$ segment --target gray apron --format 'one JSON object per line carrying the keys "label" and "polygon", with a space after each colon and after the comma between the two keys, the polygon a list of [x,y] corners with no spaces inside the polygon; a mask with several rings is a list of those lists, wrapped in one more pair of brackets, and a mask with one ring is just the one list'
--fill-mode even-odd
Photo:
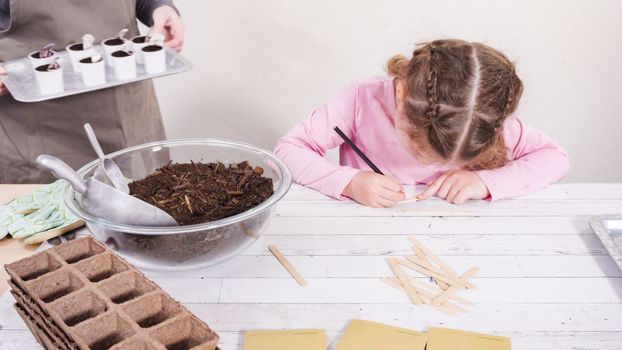
{"label": "gray apron", "polygon": [[[44,153],[59,157],[76,169],[96,158],[83,129],[83,123],[91,123],[106,153],[142,143],[165,139],[161,116],[152,82],[145,81],[73,96],[36,103],[22,103],[13,99],[10,94],[0,97],[0,183],[49,183],[53,178],[48,172],[40,171],[33,162],[37,156]],[[52,1],[30,0],[10,0],[11,26],[7,33],[0,34],[0,62],[23,57],[49,43],[55,43],[58,50],[63,50],[68,44],[80,41],[83,34],[90,33],[99,41],[112,36],[125,27],[129,29],[128,37],[137,35],[138,31],[135,15],[136,0],[58,0]]]}

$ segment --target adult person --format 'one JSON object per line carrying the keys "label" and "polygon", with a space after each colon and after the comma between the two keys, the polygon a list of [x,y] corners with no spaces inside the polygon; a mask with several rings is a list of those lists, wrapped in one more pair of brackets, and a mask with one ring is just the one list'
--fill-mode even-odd
{"label": "adult person", "polygon": [[[76,169],[95,157],[84,132],[83,124],[87,122],[92,125],[105,152],[109,152],[142,143],[166,139],[160,112],[152,81],[143,81],[83,94],[34,103],[21,103],[12,98],[0,82],[0,183],[40,183],[52,181],[50,174],[37,168],[34,162],[37,156],[44,153],[57,156]],[[83,34],[92,34],[99,40],[111,37],[124,28],[129,28],[128,38],[139,34],[136,18],[156,32],[165,34],[166,45],[180,51],[183,45],[184,31],[182,22],[172,0],[122,0],[110,1],[92,0],[43,2],[39,0],[0,0],[0,74],[7,74],[1,67],[2,62],[23,57],[49,43],[54,43],[56,48],[61,50],[69,44],[80,40]]]}

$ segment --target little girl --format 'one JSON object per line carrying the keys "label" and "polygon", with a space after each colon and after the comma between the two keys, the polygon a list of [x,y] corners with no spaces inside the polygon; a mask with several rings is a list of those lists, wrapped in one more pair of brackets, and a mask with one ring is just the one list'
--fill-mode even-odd
{"label": "little girl", "polygon": [[[457,205],[471,199],[485,199],[494,200],[513,197],[536,191],[560,179],[569,169],[568,157],[556,142],[527,126],[512,114],[517,108],[523,89],[522,82],[516,74],[514,66],[502,53],[486,45],[458,40],[437,40],[418,47],[410,60],[397,55],[388,62],[389,76],[367,79],[348,86],[322,107],[314,111],[307,120],[297,125],[277,143],[275,152],[291,169],[295,181],[330,196],[341,199],[348,197],[368,206],[388,208],[405,199],[402,184],[424,183],[430,186],[417,197],[423,199],[435,195]],[[387,176],[374,173],[343,141],[333,130],[337,125]],[[340,146],[340,166],[324,158],[327,150]]]}

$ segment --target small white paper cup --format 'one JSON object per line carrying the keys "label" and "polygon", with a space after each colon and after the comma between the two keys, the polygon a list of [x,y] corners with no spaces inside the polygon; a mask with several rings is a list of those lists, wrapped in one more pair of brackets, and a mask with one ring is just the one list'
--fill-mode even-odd
{"label": "small white paper cup", "polygon": [[35,77],[39,87],[40,91],[44,94],[50,94],[59,93],[64,91],[63,70],[62,67],[52,70],[48,71],[47,68],[48,64],[38,66],[35,70]]}
{"label": "small white paper cup", "polygon": [[132,50],[135,54],[135,58],[137,63],[140,64],[144,64],[144,61],[142,52],[142,48],[150,44],[146,41],[147,37],[144,35],[138,35],[140,36],[136,36],[131,39]]}
{"label": "small white paper cup", "polygon": [[95,63],[90,63],[90,57],[87,57],[80,60],[78,64],[80,68],[79,69],[82,75],[82,78],[85,86],[94,86],[101,85],[105,84],[106,80],[105,71],[105,63],[104,58]]}
{"label": "small white paper cup", "polygon": [[68,52],[71,60],[72,66],[74,71],[79,72],[80,70],[79,61],[84,58],[92,56],[95,53],[92,47],[86,50],[82,50],[82,43],[75,43],[67,46],[66,49]]}
{"label": "small white paper cup", "polygon": [[113,67],[112,58],[112,53],[117,51],[126,49],[126,45],[125,41],[116,37],[112,37],[114,38],[109,38],[101,42],[104,49],[106,61],[109,67]]}
{"label": "small white paper cup", "polygon": [[143,47],[142,52],[145,64],[145,69],[148,74],[155,74],[163,72],[166,70],[166,56],[165,51],[163,47],[158,45],[151,45]]}
{"label": "small white paper cup", "polygon": [[123,80],[131,79],[137,77],[135,54],[120,50],[112,53],[111,58],[113,65],[115,75],[116,79]]}
{"label": "small white paper cup", "polygon": [[58,56],[56,52],[52,50],[52,55],[49,57],[43,58],[39,58],[39,51],[36,51],[29,54],[28,57],[32,64],[33,68],[36,68],[40,66],[49,64],[50,63]]}

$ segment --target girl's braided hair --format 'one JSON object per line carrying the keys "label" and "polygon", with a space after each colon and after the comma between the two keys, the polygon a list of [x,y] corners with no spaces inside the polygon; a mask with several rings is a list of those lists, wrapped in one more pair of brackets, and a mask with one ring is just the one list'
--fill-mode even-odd
{"label": "girl's braided hair", "polygon": [[508,162],[502,132],[502,127],[506,118],[515,111],[523,91],[522,82],[516,74],[514,64],[498,51],[481,43],[471,43],[460,40],[437,40],[417,46],[410,60],[402,56],[395,56],[388,63],[388,73],[405,81],[408,94],[404,110],[412,127],[409,131],[412,141],[416,144],[418,149],[432,151],[444,162],[454,162],[463,164],[470,169],[489,169],[503,166]]}

